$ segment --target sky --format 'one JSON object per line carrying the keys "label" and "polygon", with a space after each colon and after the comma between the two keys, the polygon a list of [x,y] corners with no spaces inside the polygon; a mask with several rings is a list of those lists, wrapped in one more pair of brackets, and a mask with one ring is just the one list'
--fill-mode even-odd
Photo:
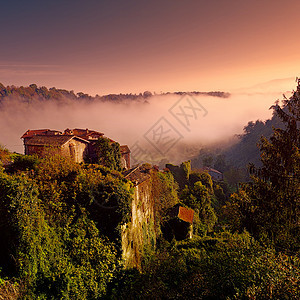
{"label": "sky", "polygon": [[242,0],[212,0],[208,1],[174,0],[131,0],[47,1],[17,1],[13,0],[1,2],[1,13],[0,82],[6,85],[27,85],[35,83],[41,86],[62,88],[91,94],[126,93],[138,93],[147,90],[157,93],[171,91],[208,91],[215,90],[230,91],[250,87],[264,87],[264,83],[271,82],[280,87],[283,92],[291,88],[290,83],[299,73],[300,63],[298,29],[300,1],[292,0]]}

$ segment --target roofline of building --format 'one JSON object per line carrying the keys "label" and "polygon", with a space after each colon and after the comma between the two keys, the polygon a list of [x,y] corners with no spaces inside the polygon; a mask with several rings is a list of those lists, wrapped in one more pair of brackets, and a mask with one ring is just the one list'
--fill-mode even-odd
{"label": "roofline of building", "polygon": [[[75,135],[58,135],[61,136],[65,136],[69,137],[64,143],[56,145],[42,143],[40,144],[30,144],[30,138],[29,141],[25,143],[24,141],[24,145],[29,146],[46,146],[59,147],[64,145],[68,142],[73,139],[77,139],[81,141],[89,144],[91,142],[87,140],[86,140]],[[40,136],[45,137],[45,135],[34,135],[36,136]],[[50,137],[49,135],[48,137]]]}
{"label": "roofline of building", "polygon": [[[28,129],[21,137],[21,139],[27,138],[26,134],[27,135],[30,132],[45,132],[50,131],[62,133],[63,132],[55,130],[47,129],[40,129],[34,130]],[[30,137],[38,135],[42,135],[40,134],[33,134],[32,136],[28,136]]]}

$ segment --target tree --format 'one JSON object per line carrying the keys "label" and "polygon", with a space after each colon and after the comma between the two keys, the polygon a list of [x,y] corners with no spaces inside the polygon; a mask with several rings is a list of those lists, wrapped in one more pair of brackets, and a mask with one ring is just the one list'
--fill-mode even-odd
{"label": "tree", "polygon": [[194,230],[195,234],[204,235],[208,232],[212,231],[214,225],[217,219],[213,208],[212,207],[212,196],[210,192],[206,186],[200,181],[198,181],[191,187],[186,186],[182,191],[180,195],[180,198],[184,205],[190,207],[195,210]]}
{"label": "tree", "polygon": [[10,150],[8,150],[0,144],[0,165],[4,164],[10,161],[10,159],[11,153],[8,151]]}
{"label": "tree", "polygon": [[[67,158],[50,157],[41,160],[34,175],[32,172],[19,175],[9,175],[0,169],[0,238],[2,245],[0,249],[0,268],[5,276],[16,277],[21,282],[24,293],[21,299],[98,299],[105,293],[107,283],[112,277],[118,262],[114,245],[101,235],[99,230],[83,205],[84,201],[76,198],[81,184],[77,179],[80,170],[80,164],[69,165]],[[2,294],[0,286],[0,299]]]}
{"label": "tree", "polygon": [[98,163],[107,167],[113,170],[122,171],[121,160],[120,145],[116,142],[111,142],[109,139],[101,137],[97,140],[96,144],[96,148],[97,162]]}
{"label": "tree", "polygon": [[298,87],[290,99],[284,99],[282,108],[278,103],[272,107],[275,113],[284,124],[284,128],[276,128],[269,140],[262,136],[259,146],[261,153],[261,157],[262,167],[258,168],[250,164],[250,172],[252,175],[252,183],[244,184],[238,194],[233,195],[231,203],[227,205],[227,209],[234,215],[234,221],[232,224],[235,229],[239,229],[245,227],[256,237],[263,241],[272,243],[278,251],[285,251],[298,252],[300,247],[300,222],[299,218],[300,210],[300,154],[299,150],[300,146],[300,81],[298,81]]}

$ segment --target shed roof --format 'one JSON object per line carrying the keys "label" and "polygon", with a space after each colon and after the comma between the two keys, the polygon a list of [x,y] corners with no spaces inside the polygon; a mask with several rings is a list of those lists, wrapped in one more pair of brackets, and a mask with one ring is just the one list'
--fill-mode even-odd
{"label": "shed roof", "polygon": [[191,224],[193,223],[194,215],[194,210],[192,209],[183,207],[178,204],[171,209],[170,214],[173,217],[177,217],[181,220]]}
{"label": "shed roof", "polygon": [[194,210],[192,209],[187,208],[180,206],[179,205],[178,218],[184,221],[192,224],[193,222],[194,214]]}
{"label": "shed roof", "polygon": [[146,170],[143,166],[140,166],[136,167],[126,171],[124,174],[125,178],[129,180],[135,184],[136,185],[138,185],[146,180],[150,178],[149,170]]}

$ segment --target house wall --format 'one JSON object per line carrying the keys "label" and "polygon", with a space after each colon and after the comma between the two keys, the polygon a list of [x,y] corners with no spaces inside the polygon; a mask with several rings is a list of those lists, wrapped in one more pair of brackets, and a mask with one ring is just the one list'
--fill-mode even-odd
{"label": "house wall", "polygon": [[79,141],[75,139],[72,139],[61,147],[54,146],[34,145],[25,145],[25,155],[32,155],[36,154],[41,157],[47,154],[60,154],[69,157],[71,157],[74,161],[79,163],[84,161],[85,156],[88,154],[88,144]]}
{"label": "house wall", "polygon": [[[47,152],[55,152],[64,155],[72,157],[74,161],[79,163],[84,161],[85,157],[89,157],[91,162],[95,162],[96,154],[94,145],[95,141],[91,141],[88,143],[83,142],[78,139],[74,138],[62,146],[61,147],[57,146],[37,145],[26,145],[26,142],[32,137],[26,138],[25,136],[24,141],[25,151],[25,155],[31,155],[36,154],[42,157]],[[121,156],[121,160],[122,166],[126,169],[130,169],[130,152],[128,153],[123,153]],[[48,131],[51,132],[43,135],[57,135],[52,133],[55,131]]]}
{"label": "house wall", "polygon": [[64,155],[71,157],[74,161],[79,163],[84,161],[85,156],[89,155],[88,154],[88,144],[81,142],[75,139],[73,139],[68,142],[61,147],[61,153]]}
{"label": "house wall", "polygon": [[122,226],[122,253],[125,265],[125,267],[130,268],[135,267],[139,269],[140,267],[142,257],[146,250],[155,249],[156,240],[154,216],[154,200],[151,196],[151,180],[148,179],[135,187],[134,195],[132,201],[132,215],[131,222]]}
{"label": "house wall", "polygon": [[121,155],[121,159],[122,167],[126,169],[129,169],[130,167],[130,153],[126,153]]}
{"label": "house wall", "polygon": [[[25,145],[25,155],[32,155],[37,154],[35,155],[41,156],[45,155],[46,150],[45,146],[41,145]],[[57,147],[56,149],[55,147],[56,151],[60,152],[60,151]]]}

